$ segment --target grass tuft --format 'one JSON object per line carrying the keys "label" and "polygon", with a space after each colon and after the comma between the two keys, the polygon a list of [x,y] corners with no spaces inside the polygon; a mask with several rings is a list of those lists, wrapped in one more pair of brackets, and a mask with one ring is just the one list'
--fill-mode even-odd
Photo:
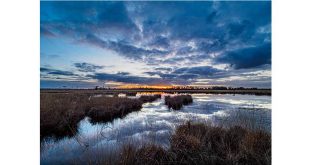
{"label": "grass tuft", "polygon": [[166,150],[161,147],[153,145],[147,145],[138,149],[131,146],[122,150],[122,155],[120,160],[121,164],[190,164],[200,164],[221,165],[232,164],[271,165],[271,137],[270,133],[259,130],[253,130],[237,126],[227,128],[216,126],[212,126],[205,124],[194,124],[188,123],[179,126],[171,138],[171,146]]}
{"label": "grass tuft", "polygon": [[112,121],[114,119],[123,117],[131,112],[141,110],[143,102],[138,99],[123,98],[117,97],[91,97],[87,94],[67,93],[69,94],[61,93],[41,93],[40,106],[40,136],[41,140],[47,137],[53,137],[59,139],[67,136],[70,137],[75,135],[78,131],[78,122],[82,120],[84,117],[89,116],[92,123]]}
{"label": "grass tuft", "polygon": [[90,100],[91,107],[87,112],[87,117],[88,115],[91,119],[92,124],[93,123],[102,122],[106,122],[111,121],[116,118],[121,118],[131,112],[140,110],[142,107],[143,102],[137,99],[124,98],[116,97],[97,97],[99,98],[94,98]]}
{"label": "grass tuft", "polygon": [[173,97],[169,96],[165,96],[165,105],[167,105],[169,109],[171,108],[175,110],[179,110],[184,106],[182,105],[187,105],[193,102],[192,96],[190,95],[178,95]]}

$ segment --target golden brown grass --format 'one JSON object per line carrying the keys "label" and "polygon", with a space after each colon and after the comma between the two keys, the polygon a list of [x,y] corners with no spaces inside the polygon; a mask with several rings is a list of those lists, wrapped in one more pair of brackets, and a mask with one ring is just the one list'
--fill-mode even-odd
{"label": "golden brown grass", "polygon": [[176,96],[172,96],[174,97],[169,96],[165,96],[165,103],[168,107],[169,109],[171,108],[175,110],[179,110],[181,109],[183,105],[187,105],[193,102],[192,96],[190,95],[178,95]]}
{"label": "golden brown grass", "polygon": [[[214,125],[198,123],[188,123],[178,126],[175,132],[170,138],[170,148],[165,148],[151,144],[146,144],[141,147],[131,144],[124,145],[120,152],[115,155],[105,159],[110,161],[100,161],[90,164],[116,164],[129,165],[134,164],[141,165],[147,164],[151,165],[170,164],[199,164],[222,165],[230,164],[237,165],[267,165],[271,164],[271,132],[263,130],[258,122],[264,122],[264,120],[259,118],[255,115],[251,116],[239,113],[235,113],[222,121],[215,126]],[[86,116],[89,116],[93,122],[100,122],[109,121],[117,117],[122,117],[129,113],[140,109],[143,102],[153,100],[153,98],[142,99],[134,99],[114,97],[89,97],[89,94],[42,93],[41,98],[40,121],[41,131],[40,135],[41,139],[48,136],[60,137],[73,135],[78,131],[77,127],[77,123]],[[172,99],[176,97],[169,97],[167,105],[177,109],[182,107],[183,104],[188,104],[192,102],[192,98],[184,95],[174,100]]]}
{"label": "golden brown grass", "polygon": [[103,122],[112,121],[114,118],[123,117],[127,114],[131,112],[140,110],[142,108],[142,104],[143,102],[137,99],[124,98],[114,97],[98,97],[96,98],[92,98],[90,101],[91,107],[87,112],[87,116],[91,117],[91,122],[95,123],[98,122]]}
{"label": "golden brown grass", "polygon": [[78,130],[77,126],[78,122],[86,116],[90,117],[92,122],[105,122],[113,120],[115,118],[122,117],[131,112],[140,110],[142,107],[142,101],[135,99],[124,98],[114,97],[92,97],[88,94],[84,94],[70,93],[67,94],[63,93],[41,93],[40,97],[40,134],[41,140],[46,137],[50,137],[61,138],[65,136],[72,136],[76,134]]}
{"label": "golden brown grass", "polygon": [[77,124],[80,120],[84,118],[85,114],[85,109],[89,108],[88,99],[87,95],[63,94],[40,94],[40,135],[41,139],[48,136],[53,136],[59,138],[65,136],[73,136],[77,131]]}
{"label": "golden brown grass", "polygon": [[271,164],[271,137],[270,133],[259,130],[252,130],[243,128],[239,126],[235,126],[230,128],[226,128],[214,126],[210,126],[205,124],[194,124],[188,123],[178,127],[175,133],[171,138],[171,147],[167,150],[154,145],[146,145],[140,148],[136,148],[132,146],[128,146],[124,147],[121,153],[120,164],[136,164],[140,165],[145,164],[199,164],[222,165],[232,164],[257,165],[267,165]]}

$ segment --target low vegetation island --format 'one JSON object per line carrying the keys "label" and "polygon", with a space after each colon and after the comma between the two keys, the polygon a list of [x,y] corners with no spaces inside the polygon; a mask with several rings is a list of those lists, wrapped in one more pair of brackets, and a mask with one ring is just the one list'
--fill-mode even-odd
{"label": "low vegetation island", "polygon": [[61,138],[65,136],[72,136],[76,134],[78,130],[77,126],[78,122],[87,116],[92,123],[105,122],[111,121],[116,118],[121,118],[129,113],[134,111],[138,111],[142,108],[142,104],[147,102],[151,102],[161,97],[161,95],[149,95],[145,96],[143,95],[139,98],[113,97],[93,97],[89,94],[65,93],[41,93],[40,118],[40,134],[41,140],[45,137],[50,137]]}
{"label": "low vegetation island", "polygon": [[192,96],[190,95],[178,95],[176,96],[172,96],[174,97],[169,96],[165,96],[165,103],[168,107],[169,109],[171,108],[175,110],[179,110],[184,106],[182,105],[187,105],[193,102]]}

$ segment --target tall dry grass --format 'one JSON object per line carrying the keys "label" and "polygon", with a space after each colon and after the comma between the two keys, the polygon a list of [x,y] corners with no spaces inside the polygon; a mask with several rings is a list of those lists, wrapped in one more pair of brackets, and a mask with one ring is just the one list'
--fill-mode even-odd
{"label": "tall dry grass", "polygon": [[64,93],[41,93],[40,97],[40,134],[41,140],[47,137],[54,137],[57,139],[67,136],[72,136],[78,132],[77,123],[88,115],[93,123],[98,122],[105,122],[110,121],[116,118],[122,117],[131,112],[141,110],[143,102],[138,99],[134,99],[115,97],[90,97],[90,94]]}
{"label": "tall dry grass", "polygon": [[175,110],[179,110],[184,106],[182,105],[187,105],[193,102],[192,96],[190,95],[178,95],[176,96],[172,96],[174,97],[169,96],[165,96],[165,103],[168,107],[169,109],[171,108]]}
{"label": "tall dry grass", "polygon": [[169,164],[197,164],[220,165],[234,164],[255,165],[267,165],[271,164],[271,137],[270,133],[259,130],[251,130],[238,126],[227,128],[216,126],[212,126],[204,124],[196,124],[188,123],[178,127],[171,138],[171,144],[170,148],[166,150],[161,147],[154,145],[146,145],[140,148],[136,148],[134,145],[125,146],[121,152],[119,163],[124,165],[131,164],[135,164],[139,165],[146,164],[154,165]]}
{"label": "tall dry grass", "polygon": [[41,139],[48,136],[52,136],[56,138],[60,138],[64,136],[73,136],[77,131],[77,124],[80,120],[84,118],[85,114],[85,109],[89,108],[88,97],[87,95],[65,94],[51,94],[45,93],[40,95],[40,135]]}
{"label": "tall dry grass", "polygon": [[[194,123],[188,122],[178,127],[170,138],[170,148],[165,148],[152,144],[147,144],[140,146],[133,144],[125,144],[121,150],[112,154],[108,157],[98,157],[98,160],[88,160],[89,164],[116,164],[129,165],[134,164],[141,165],[147,164],[151,165],[170,164],[197,164],[224,165],[228,164],[239,165],[267,165],[271,164],[271,133],[264,126],[265,119],[257,113],[244,113],[240,110],[223,117],[216,124],[198,123]],[[110,120],[116,117],[121,117],[132,111],[139,110],[143,102],[138,99],[98,97],[89,99],[89,95],[51,94],[41,94],[41,137],[47,135],[61,136],[66,135],[72,135],[78,131],[76,127],[79,120],[86,116],[90,116],[93,122],[98,122]],[[190,98],[185,103],[191,103]]]}
{"label": "tall dry grass", "polygon": [[240,109],[235,111],[230,112],[229,115],[220,117],[223,118],[217,122],[199,123],[188,122],[177,127],[175,132],[170,138],[170,146],[168,149],[152,144],[147,144],[141,147],[139,147],[132,145],[126,145],[121,152],[120,160],[118,164],[135,164],[139,165],[146,164],[158,165],[163,164],[197,164],[220,165],[225,165],[229,164],[236,165],[271,165],[271,140],[270,123],[265,123],[270,121],[266,120],[264,116],[254,110],[245,113],[245,110]]}
{"label": "tall dry grass", "polygon": [[137,99],[123,98],[125,97],[119,98],[121,97],[98,97],[90,100],[91,108],[85,112],[91,119],[91,122],[95,123],[98,122],[104,122],[111,121],[116,118],[123,117],[129,113],[131,112],[140,110],[142,107],[143,102]]}

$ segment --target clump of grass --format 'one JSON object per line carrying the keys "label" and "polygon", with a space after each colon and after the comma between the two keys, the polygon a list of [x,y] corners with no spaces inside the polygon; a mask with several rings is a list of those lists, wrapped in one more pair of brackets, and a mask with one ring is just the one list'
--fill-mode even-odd
{"label": "clump of grass", "polygon": [[70,137],[75,135],[78,131],[78,122],[82,120],[86,116],[90,117],[92,123],[100,122],[104,122],[111,121],[116,118],[122,117],[131,112],[141,110],[143,102],[138,99],[134,99],[115,97],[92,97],[88,94],[68,93],[41,93],[40,97],[40,136],[41,140],[47,137],[53,137],[59,139],[67,136]]}
{"label": "clump of grass", "polygon": [[178,95],[173,97],[169,96],[165,96],[165,105],[167,105],[169,109],[171,108],[175,110],[179,110],[181,109],[183,105],[187,105],[193,102],[192,96],[190,95]]}
{"label": "clump of grass", "polygon": [[111,121],[115,118],[120,118],[131,112],[140,110],[142,107],[143,102],[137,99],[124,98],[116,97],[97,97],[99,98],[94,98],[90,100],[91,108],[87,111],[87,115],[91,118],[91,123],[104,122]]}
{"label": "clump of grass", "polygon": [[194,124],[188,123],[178,127],[171,138],[171,144],[170,148],[166,150],[161,147],[151,145],[147,145],[137,149],[132,146],[126,146],[121,153],[120,164],[197,164],[224,165],[229,164],[254,164],[267,165],[271,164],[271,137],[270,133],[260,130],[252,130],[237,126],[229,128],[225,128],[217,126],[212,126],[205,124]]}
{"label": "clump of grass", "polygon": [[119,163],[117,164],[124,165],[129,165],[133,164],[138,165],[157,165],[168,164],[169,162],[173,162],[174,159],[170,153],[161,147],[151,144],[145,145],[140,148],[138,148],[135,146],[131,144],[128,144],[124,145],[121,151]]}
{"label": "clump of grass", "polygon": [[161,96],[160,94],[156,94],[154,95],[141,95],[139,99],[140,100],[144,103],[148,102],[152,102],[162,97]]}
{"label": "clump of grass", "polygon": [[[204,125],[202,124],[189,124],[180,126],[176,131],[177,132],[173,135],[171,143],[172,149],[176,154],[178,158],[189,156],[180,163],[190,164],[193,163],[216,164],[270,164],[271,152],[271,137],[269,133],[258,130],[255,131],[243,128],[239,126],[235,126],[227,129],[221,127]],[[191,144],[197,144],[196,147],[188,147],[193,145]]]}
{"label": "clump of grass", "polygon": [[73,136],[77,131],[77,123],[84,118],[85,114],[85,109],[89,108],[88,99],[87,95],[66,94],[50,93],[45,93],[40,95],[40,136],[41,140],[46,137],[51,136],[55,137],[56,139],[61,138],[65,136]]}

